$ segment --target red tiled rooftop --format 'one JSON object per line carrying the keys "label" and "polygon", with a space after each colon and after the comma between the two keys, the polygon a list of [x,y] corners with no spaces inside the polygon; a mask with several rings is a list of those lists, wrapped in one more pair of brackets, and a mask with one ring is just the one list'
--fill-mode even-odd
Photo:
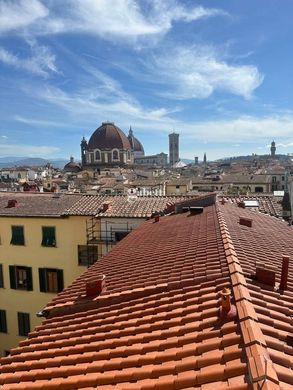
{"label": "red tiled rooftop", "polygon": [[[281,293],[276,289],[268,289],[250,276],[255,272],[255,262],[259,259],[280,268],[280,254],[285,250],[292,257],[292,239],[288,242],[292,228],[274,218],[254,213],[227,204],[205,207],[202,214],[194,215],[187,213],[161,217],[159,222],[149,221],[130,234],[109,253],[90,268],[69,287],[57,296],[47,307],[50,312],[48,318],[5,358],[0,361],[0,382],[2,390],[25,389],[119,389],[152,390],[199,389],[206,390],[217,387],[225,389],[292,389],[292,330],[290,326],[293,300],[291,270],[288,290]],[[219,318],[219,292],[225,287],[230,288],[237,315],[226,322]],[[85,298],[85,282],[98,274],[106,274],[107,288],[100,297]],[[253,218],[252,228],[239,224],[239,215]],[[276,248],[280,252],[272,251],[277,238]]]}

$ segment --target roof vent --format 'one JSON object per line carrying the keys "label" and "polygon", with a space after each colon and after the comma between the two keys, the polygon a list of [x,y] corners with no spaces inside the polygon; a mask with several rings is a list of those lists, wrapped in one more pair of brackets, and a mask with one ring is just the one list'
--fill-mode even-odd
{"label": "roof vent", "polygon": [[6,208],[11,208],[16,207],[18,202],[16,201],[18,200],[12,199],[10,200],[8,200],[8,204],[7,204]]}
{"label": "roof vent", "polygon": [[282,268],[281,277],[280,286],[280,290],[284,290],[287,289],[288,274],[289,268],[289,256],[283,256],[282,261]]}
{"label": "roof vent", "polygon": [[102,274],[100,275],[97,276],[97,277],[86,282],[86,295],[87,297],[96,296],[100,295],[105,288],[105,280],[106,276]]}
{"label": "roof vent", "polygon": [[249,227],[252,227],[252,219],[245,217],[240,217],[239,220],[239,224],[242,225]]}
{"label": "roof vent", "polygon": [[203,213],[203,209],[205,208],[201,207],[192,206],[188,209],[190,210],[190,215],[195,215]]}
{"label": "roof vent", "polygon": [[266,268],[264,264],[261,264],[256,267],[256,280],[261,283],[266,285],[274,287],[275,285],[275,272],[272,270]]}

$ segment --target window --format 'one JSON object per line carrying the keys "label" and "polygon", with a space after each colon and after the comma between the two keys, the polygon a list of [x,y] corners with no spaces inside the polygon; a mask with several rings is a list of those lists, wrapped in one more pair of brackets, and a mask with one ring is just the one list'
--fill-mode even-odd
{"label": "window", "polygon": [[4,310],[0,310],[0,332],[5,333],[7,333],[7,328],[6,311]]}
{"label": "window", "polygon": [[24,245],[24,227],[22,226],[17,226],[13,225],[15,226],[11,226],[12,232],[12,237],[10,243],[10,244],[15,245]]}
{"label": "window", "polygon": [[30,331],[30,317],[29,313],[23,313],[19,312],[17,313],[18,317],[18,323],[19,335],[22,336],[27,336]]}
{"label": "window", "polygon": [[275,183],[276,183],[276,176],[273,176],[272,178],[272,182]]}
{"label": "window", "polygon": [[20,266],[16,266],[12,265],[14,266],[9,266],[10,284],[11,289],[17,289],[26,290],[30,291],[33,290],[32,275],[32,270],[30,267]]}
{"label": "window", "polygon": [[39,277],[40,291],[43,292],[47,292],[56,293],[62,291],[64,287],[63,274],[63,270],[54,269],[46,268],[39,268]]}
{"label": "window", "polygon": [[112,153],[112,160],[117,160],[115,161],[119,160],[119,155],[118,150],[113,150]]}
{"label": "window", "polygon": [[87,266],[92,265],[98,258],[98,247],[93,245],[78,245],[78,265],[82,265]]}
{"label": "window", "polygon": [[120,241],[124,238],[131,232],[127,231],[129,232],[120,231],[122,232],[117,231],[116,233],[115,231],[115,239],[116,241]]}
{"label": "window", "polygon": [[43,225],[42,230],[42,246],[51,247],[56,247],[55,228],[56,227],[44,227]]}
{"label": "window", "polygon": [[4,287],[3,274],[3,266],[4,265],[0,264],[0,288],[3,288]]}
{"label": "window", "polygon": [[100,162],[101,158],[101,154],[99,150],[96,150],[95,153],[95,160],[99,160]]}
{"label": "window", "polygon": [[130,160],[131,160],[131,154],[129,150],[127,152],[127,159]]}

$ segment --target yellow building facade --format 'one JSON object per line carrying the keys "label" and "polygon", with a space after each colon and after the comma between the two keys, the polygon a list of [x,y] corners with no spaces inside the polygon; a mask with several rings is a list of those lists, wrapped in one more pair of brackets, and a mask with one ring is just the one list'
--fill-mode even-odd
{"label": "yellow building facade", "polygon": [[[7,202],[8,194],[0,195],[0,235],[1,239],[0,252],[0,356],[8,355],[9,350],[26,337],[28,332],[41,323],[42,318],[35,316],[57,293],[67,286],[83,272],[88,264],[85,256],[81,256],[81,249],[87,248],[87,227],[88,215],[63,215],[64,209],[59,215],[49,216],[55,212],[50,209],[46,215],[42,216],[38,215],[40,206],[33,206],[37,196],[33,195],[19,196],[15,194],[9,196],[19,201],[18,205],[14,210],[2,205]],[[41,198],[45,212],[48,198],[55,195],[38,195],[38,202]],[[25,215],[30,202],[34,211],[29,215]],[[1,215],[1,207],[3,212],[14,211],[16,215]],[[25,208],[22,215],[21,206],[22,202]],[[99,221],[96,221],[96,229],[99,229]],[[99,252],[98,247],[95,253]],[[56,203],[60,202],[56,198]]]}

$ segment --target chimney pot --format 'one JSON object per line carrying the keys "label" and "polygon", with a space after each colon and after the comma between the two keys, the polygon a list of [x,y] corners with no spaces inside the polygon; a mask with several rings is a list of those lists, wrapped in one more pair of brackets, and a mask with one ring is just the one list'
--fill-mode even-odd
{"label": "chimney pot", "polygon": [[99,275],[94,279],[92,279],[86,282],[86,296],[88,297],[92,296],[96,296],[100,295],[105,288],[105,275]]}
{"label": "chimney pot", "polygon": [[284,290],[287,289],[288,274],[289,268],[289,263],[290,257],[288,256],[283,256],[282,261],[282,268],[281,277],[280,286],[280,290]]}
{"label": "chimney pot", "polygon": [[230,311],[231,307],[231,299],[230,294],[231,296],[231,290],[228,288],[224,288],[220,293],[221,301],[221,305],[222,311],[227,313]]}
{"label": "chimney pot", "polygon": [[103,203],[102,207],[102,211],[103,213],[107,211],[110,207],[111,203],[110,205],[110,202],[107,202]]}

